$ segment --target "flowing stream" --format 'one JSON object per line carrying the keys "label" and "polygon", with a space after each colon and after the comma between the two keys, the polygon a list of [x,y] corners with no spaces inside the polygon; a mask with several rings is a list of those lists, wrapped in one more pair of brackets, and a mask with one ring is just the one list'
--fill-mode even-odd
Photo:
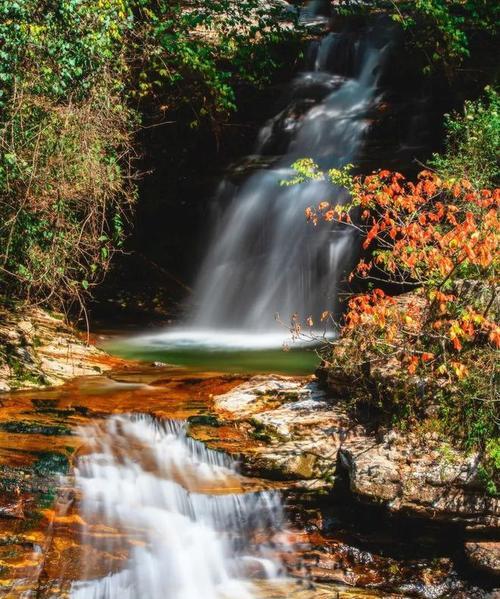
{"label": "flowing stream", "polygon": [[[257,476],[276,476],[266,463],[276,464],[272,453],[291,450],[262,440],[255,422],[226,420],[213,398],[230,392],[247,378],[142,367],[106,376],[83,377],[58,388],[6,394],[2,397],[2,425],[9,424],[8,430],[0,426],[3,467],[0,528],[0,596],[9,599],[240,599],[384,599],[455,597],[483,599],[490,596],[480,591],[471,594],[450,560],[460,542],[459,535],[430,523],[396,521],[343,495],[342,488],[327,498],[311,480],[277,482],[241,475],[232,455],[243,455],[242,470]],[[268,410],[276,409],[275,398],[270,396],[263,400]],[[283,397],[286,407],[303,401]],[[148,414],[133,413],[136,409],[148,410]]]}
{"label": "flowing stream", "polygon": [[[282,185],[293,176],[292,162],[309,156],[324,169],[338,168],[356,160],[370,126],[372,112],[379,101],[378,82],[391,47],[391,30],[386,24],[369,26],[363,33],[329,33],[310,47],[304,70],[291,82],[278,111],[260,130],[254,159],[270,165],[255,171],[237,188],[227,180],[221,184],[217,205],[223,208],[194,289],[193,307],[183,328],[138,339],[139,344],[174,348],[204,345],[209,350],[219,347],[233,350],[278,347],[285,331],[279,332],[276,317],[288,321],[292,314],[317,319],[323,310],[335,305],[340,280],[356,254],[357,242],[351,233],[326,226],[315,229],[305,221],[304,209],[321,201],[346,201],[345,193],[322,180],[297,185]],[[78,462],[76,482],[81,495],[84,546],[83,577],[71,587],[73,599],[200,599],[248,599],[256,595],[249,576],[277,580],[283,568],[273,538],[284,524],[279,493],[243,490],[239,482],[235,463],[187,437],[182,423],[171,421],[161,423],[148,417],[114,416],[98,428],[85,431],[91,451]],[[100,555],[103,576],[95,578],[95,555]],[[116,555],[126,555],[125,566],[116,567]]]}
{"label": "flowing stream", "polygon": [[[154,384],[116,381],[107,386],[99,378],[97,400],[88,389],[76,395],[80,405],[70,396],[25,397],[34,407],[33,421],[21,421],[19,434],[41,430],[40,417],[57,418],[35,440],[49,433],[60,438],[59,454],[28,446],[41,460],[57,457],[65,464],[73,450],[80,450],[64,507],[50,523],[43,560],[41,546],[23,540],[24,546],[35,547],[31,556],[38,597],[69,597],[73,599],[226,599],[339,597],[339,592],[312,585],[310,573],[296,570],[306,595],[288,575],[286,554],[295,551],[294,533],[286,519],[279,491],[264,489],[262,482],[243,478],[234,459],[189,437],[185,420],[160,417],[176,413],[175,398],[183,384],[190,410],[204,391],[204,378],[191,378],[184,372],[181,384],[170,375]],[[216,203],[220,213],[194,288],[192,306],[182,327],[137,338],[130,343],[142,348],[152,347],[152,353],[135,356],[187,365],[185,347],[209,352],[219,351],[220,371],[247,370],[238,356],[261,350],[257,371],[278,370],[273,352],[287,335],[275,316],[287,323],[293,314],[318,321],[323,310],[335,308],[339,287],[359,248],[353,232],[329,226],[314,227],[305,220],[304,209],[321,201],[345,202],[345,192],[326,182],[317,180],[296,185],[282,185],[294,176],[291,164],[301,158],[312,158],[323,169],[339,168],[358,159],[384,92],[378,86],[393,45],[393,28],[382,19],[359,31],[331,32],[310,45],[303,69],[290,84],[275,115],[261,128],[252,162],[261,166],[236,186],[229,178],[221,183]],[[365,584],[377,579],[372,556],[335,540],[322,553],[310,554],[310,568],[329,558],[324,568],[335,582],[353,583],[350,559],[355,557],[364,569],[359,578]],[[305,13],[310,22],[325,23],[324,3],[312,2]],[[76,419],[82,446],[64,446],[75,441],[62,417]],[[156,396],[159,417],[129,413],[143,405],[152,406]],[[337,549],[345,572],[337,579],[329,556]],[[303,372],[287,353],[280,356],[295,373]],[[20,564],[19,589],[31,580]],[[396,562],[391,560],[386,580],[399,570]],[[321,546],[320,524],[310,533]],[[204,359],[198,353],[191,358],[199,369]],[[9,537],[11,544],[20,543],[17,532]],[[34,597],[30,589],[13,596]],[[439,597],[428,593],[425,585],[420,597]],[[16,397],[13,416],[18,419],[19,407]],[[24,460],[27,449],[21,446],[21,456]],[[304,372],[312,372],[310,360]],[[341,596],[359,596],[347,591]]]}
{"label": "flowing stream", "polygon": [[[223,180],[216,201],[220,215],[193,291],[192,308],[183,327],[137,339],[138,345],[175,349],[202,346],[209,351],[223,347],[228,351],[278,348],[284,333],[275,320],[289,321],[292,314],[317,320],[324,310],[335,306],[341,280],[356,256],[358,243],[352,232],[329,226],[314,227],[306,222],[304,209],[321,201],[345,202],[347,198],[342,190],[320,179],[298,185],[284,185],[294,174],[291,165],[300,158],[312,158],[322,169],[339,168],[357,160],[381,97],[379,81],[392,46],[392,28],[384,21],[367,26],[362,32],[329,33],[310,45],[303,69],[290,84],[275,116],[261,128],[252,162],[268,164],[253,171],[239,186]],[[250,599],[259,596],[257,580],[287,585],[282,555],[290,549],[279,492],[248,487],[233,460],[187,437],[185,423],[179,420],[159,420],[146,415],[121,414],[110,417],[80,431],[87,448],[76,464],[75,485],[79,500],[81,548],[79,575],[70,586],[71,599]],[[306,16],[312,22],[325,20],[312,3]]]}
{"label": "flowing stream", "polygon": [[[82,530],[83,550],[80,581],[73,584],[70,595],[73,599],[200,599],[249,599],[254,596],[252,584],[246,580],[249,571],[261,578],[277,579],[282,566],[265,541],[282,528],[283,516],[279,494],[272,491],[243,492],[235,463],[222,453],[211,450],[186,436],[184,423],[172,420],[160,421],[145,415],[119,415],[81,432],[88,442],[90,452],[79,459],[76,474],[76,485],[81,495],[80,513],[85,523]],[[88,578],[95,569],[96,556],[99,556],[99,569],[107,574],[97,579]],[[119,557],[125,554],[127,558],[124,567]]]}

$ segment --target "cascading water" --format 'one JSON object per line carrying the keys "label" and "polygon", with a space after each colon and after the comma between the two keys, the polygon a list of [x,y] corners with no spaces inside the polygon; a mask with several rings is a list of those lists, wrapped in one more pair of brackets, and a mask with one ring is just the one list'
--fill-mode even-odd
{"label": "cascading water", "polygon": [[[354,230],[326,225],[314,227],[305,220],[305,209],[322,201],[341,203],[347,200],[345,191],[323,180],[316,180],[295,185],[283,185],[295,175],[291,165],[298,159],[311,158],[323,169],[338,168],[355,161],[360,155],[383,96],[378,84],[395,38],[394,23],[383,18],[361,29],[327,33],[322,39],[311,42],[304,63],[305,69],[290,84],[277,114],[264,125],[258,136],[256,154],[248,162],[261,166],[237,186],[228,178],[221,183],[215,204],[218,216],[212,239],[199,272],[191,299],[191,307],[182,326],[131,340],[130,346],[165,351],[167,361],[176,361],[181,352],[214,350],[223,351],[280,348],[288,334],[284,327],[296,313],[301,321],[311,316],[316,324],[325,310],[335,312],[338,307],[339,285],[351,269],[360,246]],[[312,23],[328,23],[329,2],[311,2],[303,19]]]}
{"label": "cascading water", "polygon": [[257,153],[262,157],[282,153],[270,168],[257,171],[235,192],[217,227],[195,287],[193,299],[194,308],[189,323],[194,329],[240,329],[250,332],[270,330],[278,313],[285,321],[295,312],[303,319],[311,314],[315,318],[335,303],[339,280],[349,264],[357,245],[348,232],[321,226],[315,230],[304,218],[304,209],[323,200],[345,201],[342,192],[321,180],[294,186],[283,186],[282,182],[290,177],[292,163],[299,158],[310,157],[325,169],[342,166],[356,159],[370,125],[370,114],[377,103],[377,83],[390,46],[390,28],[373,26],[361,37],[352,33],[331,33],[311,46],[308,59],[310,70],[299,75],[291,84],[286,107],[265,125],[259,136]]}
{"label": "cascading water", "polygon": [[[283,520],[279,494],[266,491],[244,493],[233,461],[223,454],[211,450],[186,436],[184,424],[176,421],[159,421],[144,415],[120,415],[83,431],[92,452],[79,459],[76,471],[76,484],[81,496],[80,513],[84,523],[82,529],[83,554],[79,582],[74,582],[70,594],[73,599],[206,599],[251,599],[254,590],[247,578],[248,570],[257,571],[261,577],[276,578],[280,565],[263,542],[252,543],[253,534],[268,535],[279,529]],[[96,569],[101,577],[95,578]]]}

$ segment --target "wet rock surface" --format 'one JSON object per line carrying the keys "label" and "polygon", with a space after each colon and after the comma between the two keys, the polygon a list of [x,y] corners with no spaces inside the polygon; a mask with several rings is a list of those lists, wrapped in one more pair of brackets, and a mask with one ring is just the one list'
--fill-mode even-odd
{"label": "wet rock surface", "polygon": [[330,485],[335,474],[335,465],[339,448],[345,440],[363,432],[359,427],[353,426],[341,405],[332,403],[314,380],[301,380],[275,376],[271,377],[255,377],[224,395],[214,397],[214,407],[228,418],[246,421],[249,426],[249,435],[263,443],[248,452],[242,453],[242,466],[247,472],[280,480],[298,480],[326,487]]}
{"label": "wet rock surface", "polygon": [[62,315],[52,315],[42,309],[36,308],[17,310],[0,307],[0,393],[15,390],[60,385],[74,377],[97,374],[123,365],[123,361],[109,356],[90,344],[74,330],[64,322]]}
{"label": "wet rock surface", "polygon": [[76,576],[73,563],[78,550],[79,528],[82,521],[80,514],[71,512],[76,498],[69,479],[74,461],[83,448],[79,430],[114,413],[127,413],[145,409],[160,418],[169,417],[183,419],[205,412],[211,394],[222,393],[241,382],[239,378],[201,374],[194,378],[157,367],[137,370],[130,368],[115,375],[81,377],[57,388],[35,389],[12,393],[4,393],[1,397],[0,424],[0,596],[15,599],[23,596],[62,597],[67,596],[59,588],[61,560],[67,568],[69,576]]}
{"label": "wet rock surface", "polygon": [[[433,533],[437,535],[451,535],[457,556],[465,545],[470,564],[494,576],[498,576],[498,545],[492,542],[472,543],[466,541],[473,532],[482,531],[488,538],[497,536],[500,523],[500,500],[486,494],[478,476],[478,456],[473,454],[467,455],[450,447],[435,435],[421,436],[390,431],[384,436],[372,434],[350,417],[339,399],[332,399],[320,388],[315,380],[299,380],[286,377],[254,377],[245,383],[214,399],[214,408],[223,418],[236,420],[249,436],[261,442],[256,448],[226,447],[227,451],[239,453],[243,470],[255,476],[267,477],[274,480],[293,481],[293,489],[307,491],[309,499],[313,498],[328,505],[340,479],[347,490],[345,501],[358,502],[362,511],[363,505],[381,508],[381,522],[393,514],[401,518],[415,519],[424,527],[426,522],[446,527]],[[462,589],[449,558],[429,569],[411,558],[406,564],[377,557],[373,552],[360,552],[342,540],[330,545],[324,538],[306,559],[314,579],[341,581],[348,584],[394,586],[401,580],[414,580],[406,586],[400,586],[400,590],[418,596],[472,596]],[[311,523],[302,522],[306,529]],[[412,577],[411,571],[420,573]]]}
{"label": "wet rock surface", "polygon": [[[494,597],[490,592],[464,581],[455,564],[455,552],[462,552],[464,538],[457,527],[429,529],[421,523],[433,521],[426,517],[410,527],[399,509],[390,512],[382,499],[380,508],[372,497],[365,507],[349,489],[348,470],[338,459],[345,450],[360,448],[367,438],[375,445],[388,443],[370,438],[362,427],[353,424],[339,401],[330,400],[311,378],[273,377],[248,377],[185,372],[159,367],[121,371],[107,376],[82,377],[58,389],[5,394],[0,419],[0,596],[19,597],[22,592],[37,592],[39,597],[64,596],[59,564],[66,564],[68,579],[79,577],[74,566],[82,517],[74,508],[75,496],[70,487],[61,486],[61,475],[69,475],[75,458],[83,449],[79,429],[113,414],[141,411],[156,417],[187,420],[189,434],[210,446],[238,457],[250,488],[281,488],[290,518],[292,549],[282,557],[290,574],[298,580],[270,589],[262,581],[262,597],[314,599],[322,597],[453,597],[464,599]],[[490,548],[483,546],[470,551],[470,561],[477,570],[480,559],[489,578],[493,571],[480,554]],[[398,442],[391,436],[392,452]],[[284,544],[277,537],[276,546]]]}
{"label": "wet rock surface", "polygon": [[372,434],[350,417],[341,400],[332,400],[316,381],[276,377],[255,377],[223,395],[214,398],[214,407],[227,418],[247,422],[251,428],[249,434],[266,443],[242,455],[244,467],[255,473],[286,479],[318,479],[331,481],[336,471],[338,461],[342,469],[346,471],[352,493],[360,498],[383,504],[390,510],[480,529],[498,529],[500,525],[500,500],[486,494],[478,476],[478,456],[474,454],[467,455],[451,447],[436,435],[403,434],[392,430],[382,437]]}

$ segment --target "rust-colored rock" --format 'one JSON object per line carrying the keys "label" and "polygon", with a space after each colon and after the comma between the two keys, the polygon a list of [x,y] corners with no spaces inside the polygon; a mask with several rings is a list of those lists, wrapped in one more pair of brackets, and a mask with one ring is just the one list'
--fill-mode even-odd
{"label": "rust-colored rock", "polygon": [[470,562],[474,567],[483,571],[489,574],[500,578],[500,541],[472,541],[465,544],[465,552]]}

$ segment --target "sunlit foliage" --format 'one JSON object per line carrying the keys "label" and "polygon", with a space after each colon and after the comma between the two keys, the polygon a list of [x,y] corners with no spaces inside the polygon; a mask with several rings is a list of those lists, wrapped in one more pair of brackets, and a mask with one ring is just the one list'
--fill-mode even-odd
{"label": "sunlit foliage", "polygon": [[399,0],[388,2],[384,0],[377,0],[368,3],[346,2],[338,10],[345,13],[371,13],[379,11],[389,12],[394,20],[402,26],[406,33],[406,41],[414,49],[423,55],[425,64],[424,69],[427,73],[437,66],[444,66],[449,70],[470,56],[471,40],[480,32],[493,39],[498,33],[498,24],[500,17],[500,7],[498,3],[487,0],[415,0],[411,1]]}
{"label": "sunlit foliage", "polygon": [[[498,485],[499,405],[497,392],[500,337],[498,287],[500,228],[499,213],[500,189],[490,186],[499,177],[496,156],[498,140],[497,96],[490,91],[489,105],[481,101],[467,104],[464,115],[452,118],[447,153],[432,160],[438,171],[423,170],[414,181],[407,180],[402,174],[383,170],[364,176],[351,176],[351,167],[323,172],[309,159],[297,161],[294,182],[325,178],[351,194],[346,204],[323,202],[306,210],[306,217],[315,226],[353,227],[359,235],[361,256],[347,283],[360,290],[347,293],[339,340],[324,349],[325,365],[333,375],[355,381],[353,395],[359,405],[370,405],[386,417],[402,424],[429,421],[469,449],[478,449],[483,455],[482,473],[489,491],[496,494]],[[493,147],[483,144],[487,138]],[[323,320],[331,316],[326,310]]]}
{"label": "sunlit foliage", "polygon": [[90,288],[100,280],[114,250],[121,245],[126,220],[135,197],[133,158],[138,151],[134,134],[139,126],[143,104],[153,105],[160,118],[180,109],[190,128],[208,122],[214,132],[236,107],[235,84],[244,81],[256,86],[266,83],[277,63],[273,49],[294,35],[293,23],[282,20],[282,9],[253,0],[211,0],[207,2],[154,0],[0,0],[0,293],[61,308],[75,301],[82,305]]}

